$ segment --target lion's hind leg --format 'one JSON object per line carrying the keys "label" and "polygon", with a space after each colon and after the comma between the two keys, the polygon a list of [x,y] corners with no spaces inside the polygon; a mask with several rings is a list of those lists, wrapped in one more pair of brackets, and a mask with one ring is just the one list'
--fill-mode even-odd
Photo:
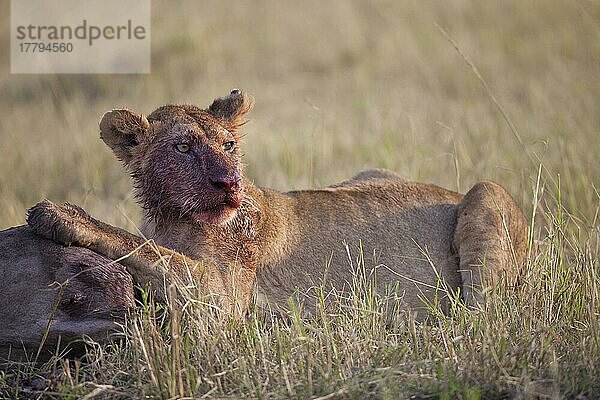
{"label": "lion's hind leg", "polygon": [[473,186],[459,204],[457,226],[454,237],[454,245],[458,252],[459,258],[459,270],[462,281],[462,296],[468,306],[475,306],[482,301],[482,294],[485,288],[493,286],[504,276],[510,284],[514,284],[520,273],[525,257],[527,238],[527,223],[523,214],[512,198],[504,188],[492,182],[480,182]]}

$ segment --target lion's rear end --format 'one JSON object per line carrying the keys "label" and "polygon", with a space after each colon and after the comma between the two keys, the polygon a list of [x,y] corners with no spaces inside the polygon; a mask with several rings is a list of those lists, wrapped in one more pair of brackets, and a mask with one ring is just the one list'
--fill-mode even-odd
{"label": "lion's rear end", "polygon": [[463,285],[463,297],[469,305],[474,306],[482,300],[482,292],[487,287],[497,284],[503,279],[509,284],[514,284],[520,273],[524,263],[527,241],[527,222],[523,214],[512,198],[504,188],[492,182],[482,182],[475,185],[465,196],[459,207],[458,224],[454,238],[454,242],[460,258],[460,269]]}

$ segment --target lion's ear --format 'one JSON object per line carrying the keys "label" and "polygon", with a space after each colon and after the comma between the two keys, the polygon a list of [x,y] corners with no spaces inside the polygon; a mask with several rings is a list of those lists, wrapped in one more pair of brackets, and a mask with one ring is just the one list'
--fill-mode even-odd
{"label": "lion's ear", "polygon": [[253,98],[247,95],[238,89],[233,89],[228,96],[216,99],[213,102],[208,109],[208,112],[222,121],[224,127],[228,130],[233,133],[241,126],[249,121],[244,117],[252,107],[254,103]]}
{"label": "lion's ear", "polygon": [[140,114],[137,114],[127,109],[115,109],[104,114],[99,123],[101,139],[112,149],[117,158],[127,165],[131,162],[136,147],[141,143],[146,141],[150,133],[150,125],[146,117]]}

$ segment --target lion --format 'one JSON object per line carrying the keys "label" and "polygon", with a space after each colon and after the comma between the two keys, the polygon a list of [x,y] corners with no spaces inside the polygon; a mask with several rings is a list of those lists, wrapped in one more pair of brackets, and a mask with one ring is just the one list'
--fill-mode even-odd
{"label": "lion", "polygon": [[84,347],[81,339],[83,335],[99,342],[105,342],[118,327],[118,323],[135,306],[133,279],[123,266],[86,248],[63,246],[38,236],[27,226],[18,226],[0,232],[0,269],[1,273],[0,292],[0,367],[5,360],[45,360],[58,350],[64,355],[69,350],[72,354],[81,352]]}
{"label": "lion", "polygon": [[504,188],[493,182],[478,182],[465,195],[431,184],[408,181],[390,170],[366,170],[346,181],[328,187],[284,193],[256,186],[243,173],[240,143],[247,114],[254,104],[251,97],[236,89],[205,108],[189,105],[165,105],[146,116],[127,109],[115,109],[104,114],[99,124],[101,137],[131,175],[137,201],[143,209],[142,238],[97,220],[72,204],[57,205],[45,200],[29,210],[27,222],[37,234],[62,244],[84,247],[112,260],[119,260],[138,284],[150,284],[160,294],[166,280],[194,280],[205,294],[213,296],[224,311],[243,316],[254,305],[284,305],[294,293],[306,294],[319,285],[340,290],[348,287],[360,266],[354,260],[359,253],[373,265],[377,293],[385,293],[392,286],[407,309],[418,311],[435,301],[447,312],[450,298],[459,293],[466,304],[475,308],[481,301],[484,290],[500,281],[515,282],[523,267],[527,240],[527,222],[519,207]]}

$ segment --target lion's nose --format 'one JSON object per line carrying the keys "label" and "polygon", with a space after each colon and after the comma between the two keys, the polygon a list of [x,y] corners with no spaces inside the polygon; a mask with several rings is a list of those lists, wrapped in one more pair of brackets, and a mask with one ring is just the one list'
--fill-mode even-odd
{"label": "lion's nose", "polygon": [[229,177],[209,177],[210,182],[214,188],[228,193],[233,192],[238,188],[241,181],[241,177],[237,174],[233,175],[235,176]]}

